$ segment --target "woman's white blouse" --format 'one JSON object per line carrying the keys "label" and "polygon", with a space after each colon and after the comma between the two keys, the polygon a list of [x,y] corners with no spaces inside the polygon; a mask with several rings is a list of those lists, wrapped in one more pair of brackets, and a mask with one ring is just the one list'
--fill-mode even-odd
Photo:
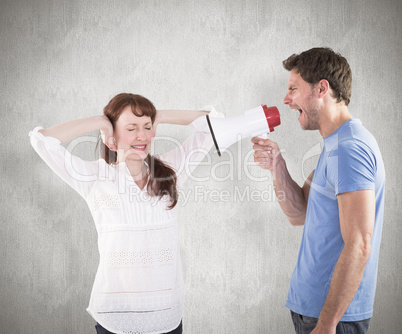
{"label": "woman's white blouse", "polygon": [[[184,305],[184,290],[178,239],[177,206],[170,210],[166,209],[170,202],[166,195],[161,199],[149,196],[145,187],[142,191],[133,180],[125,163],[110,165],[102,159],[95,161],[85,161],[73,155],[61,145],[59,139],[44,136],[38,131],[42,127],[36,127],[30,134],[31,144],[38,154],[54,172],[80,194],[87,202],[97,230],[100,261],[87,310],[98,323],[113,333],[158,333],[169,332],[178,326],[182,318]],[[204,117],[192,123],[198,131],[191,136],[179,148],[158,157],[177,172],[179,187],[189,174],[204,157],[213,144],[211,136],[207,131],[199,132],[203,127]]]}

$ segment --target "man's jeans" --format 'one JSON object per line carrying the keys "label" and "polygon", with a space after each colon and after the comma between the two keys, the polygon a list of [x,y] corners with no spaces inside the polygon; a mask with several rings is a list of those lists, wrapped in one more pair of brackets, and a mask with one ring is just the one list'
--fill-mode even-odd
{"label": "man's jeans", "polygon": [[[336,328],[336,334],[366,334],[368,330],[369,324],[370,319],[360,321],[352,322],[339,322]],[[309,334],[315,327],[317,323],[318,319],[316,318],[309,317],[298,314],[291,311],[292,320],[297,334]]]}

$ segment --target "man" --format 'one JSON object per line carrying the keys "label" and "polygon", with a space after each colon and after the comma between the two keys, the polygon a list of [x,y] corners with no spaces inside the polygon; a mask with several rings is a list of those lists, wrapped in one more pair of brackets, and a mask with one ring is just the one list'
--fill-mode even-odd
{"label": "man", "polygon": [[327,48],[315,48],[296,55],[292,55],[282,63],[284,68],[290,71],[287,94],[283,102],[300,113],[298,120],[303,130],[318,130],[324,139],[324,147],[316,167],[301,188],[291,177],[277,144],[269,139],[253,138],[255,154],[254,160],[262,168],[271,171],[275,189],[281,207],[291,225],[305,225],[296,267],[292,276],[286,305],[291,311],[293,322],[297,333],[329,334],[334,333],[366,333],[372,316],[383,218],[385,173],[381,154],[375,139],[362,125],[360,121],[352,117],[348,110],[351,93],[351,70],[346,59]]}

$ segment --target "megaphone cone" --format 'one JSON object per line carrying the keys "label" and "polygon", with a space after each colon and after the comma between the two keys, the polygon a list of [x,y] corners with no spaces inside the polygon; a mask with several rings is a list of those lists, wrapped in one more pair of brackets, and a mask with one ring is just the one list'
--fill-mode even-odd
{"label": "megaphone cone", "polygon": [[242,115],[226,119],[212,118],[206,116],[208,125],[216,148],[219,156],[229,147],[240,139],[251,136],[253,137],[271,133],[276,126],[280,125],[280,115],[278,109],[275,107],[267,107],[266,105],[262,105],[247,111]]}

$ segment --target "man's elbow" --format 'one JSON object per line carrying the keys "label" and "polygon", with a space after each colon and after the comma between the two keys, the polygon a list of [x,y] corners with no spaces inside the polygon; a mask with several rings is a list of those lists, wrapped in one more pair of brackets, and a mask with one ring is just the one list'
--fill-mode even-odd
{"label": "man's elbow", "polygon": [[306,218],[307,207],[307,203],[305,203],[301,208],[300,206],[297,210],[293,210],[293,212],[291,213],[289,212],[285,213],[288,220],[292,226],[304,226]]}
{"label": "man's elbow", "polygon": [[371,252],[371,234],[367,234],[357,239],[354,244],[354,248],[356,252],[359,259],[365,264],[368,260],[370,256]]}
{"label": "man's elbow", "polygon": [[305,222],[305,220],[304,219],[300,220],[294,219],[288,219],[291,225],[294,226],[303,226]]}
{"label": "man's elbow", "polygon": [[294,226],[303,226],[305,224],[306,214],[304,213],[302,214],[291,216],[288,215],[287,218],[291,225]]}

